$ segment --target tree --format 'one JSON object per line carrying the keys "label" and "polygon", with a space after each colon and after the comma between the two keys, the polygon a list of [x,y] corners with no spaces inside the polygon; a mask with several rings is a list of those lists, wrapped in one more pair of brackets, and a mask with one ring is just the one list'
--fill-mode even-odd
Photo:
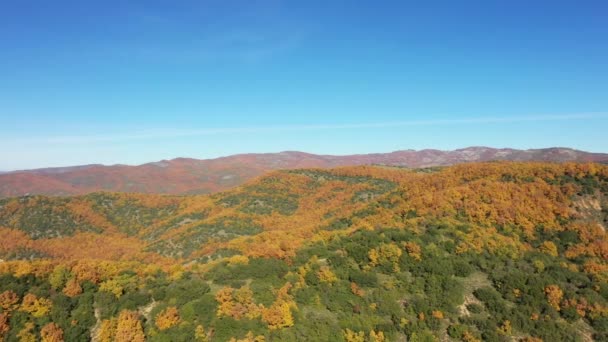
{"label": "tree", "polygon": [[75,277],[79,281],[83,281],[88,280],[95,284],[99,283],[100,279],[100,275],[97,268],[98,265],[94,264],[89,261],[79,261],[71,270]]}
{"label": "tree", "polygon": [[399,272],[399,259],[403,253],[401,249],[396,244],[392,243],[388,244],[384,243],[377,248],[371,249],[368,253],[368,257],[370,261],[370,266],[374,267],[380,265],[384,263],[391,263],[394,272]]}
{"label": "tree", "polygon": [[99,341],[102,342],[113,342],[116,335],[117,323],[117,319],[115,318],[110,318],[112,319],[103,320],[101,324],[99,336]]}
{"label": "tree", "polygon": [[7,290],[0,294],[0,307],[6,312],[10,312],[14,310],[18,307],[19,297],[16,293],[10,290]]}
{"label": "tree", "polygon": [[48,323],[48,324],[44,326],[41,330],[41,341],[44,342],[62,342],[64,341],[63,336],[63,331],[57,324],[53,323]]}
{"label": "tree", "polygon": [[358,286],[355,282],[351,282],[351,292],[356,295],[360,297],[362,297],[365,295],[365,291]]}
{"label": "tree", "polygon": [[232,296],[234,289],[228,287],[224,287],[217,292],[215,296],[216,301],[219,303],[217,311],[217,316],[221,317],[224,316],[231,316],[233,309],[234,305]]}
{"label": "tree", "polygon": [[291,311],[291,303],[281,300],[277,300],[272,306],[262,311],[262,320],[268,324],[269,329],[274,330],[283,328],[293,326],[294,320]]}
{"label": "tree", "polygon": [[383,332],[381,331],[376,332],[373,330],[371,330],[369,334],[369,341],[372,342],[384,342],[385,340],[385,336]]}
{"label": "tree", "polygon": [[432,316],[433,317],[437,319],[443,319],[444,317],[444,315],[442,311],[438,310],[433,310],[431,314]]}
{"label": "tree", "polygon": [[422,260],[422,255],[420,246],[414,242],[404,242],[403,245],[407,252],[409,256],[418,261]]}
{"label": "tree", "polygon": [[180,316],[178,311],[176,307],[169,307],[163,311],[156,316],[155,323],[158,328],[162,331],[170,328],[176,325],[180,322]]}
{"label": "tree", "polygon": [[322,282],[331,284],[335,283],[338,279],[334,273],[332,272],[330,267],[326,266],[322,266],[318,272],[317,273],[318,279]]}
{"label": "tree", "polygon": [[20,342],[36,342],[36,336],[33,331],[34,329],[34,323],[30,322],[29,322],[25,324],[23,329],[18,332],[17,337],[18,337]]}
{"label": "tree", "polygon": [[100,284],[100,291],[106,291],[112,293],[116,298],[120,298],[123,294],[124,290],[122,285],[118,280],[114,279],[110,279],[105,281]]}
{"label": "tree", "polygon": [[116,329],[115,342],[144,342],[145,338],[141,323],[139,316],[136,311],[123,310],[120,314],[117,322]]}
{"label": "tree", "polygon": [[259,317],[264,306],[255,304],[253,300],[253,293],[248,286],[244,286],[235,291],[233,288],[227,287],[223,288],[217,292],[215,298],[218,303],[217,315],[220,317],[224,316],[228,316],[238,320],[244,317],[251,319]]}
{"label": "tree", "polygon": [[241,255],[235,255],[231,257],[228,260],[229,265],[246,265],[249,263],[249,259],[247,256]]}
{"label": "tree", "polygon": [[209,337],[207,333],[202,325],[198,325],[195,330],[195,337],[196,341],[201,342],[207,342],[209,341]]}
{"label": "tree", "polygon": [[69,297],[73,297],[77,296],[81,294],[83,290],[78,281],[74,278],[73,278],[69,280],[68,280],[62,292],[67,296]]}
{"label": "tree", "polygon": [[549,241],[545,241],[540,245],[539,250],[554,257],[558,256],[558,251],[557,247],[553,242]]}
{"label": "tree", "polygon": [[63,265],[59,265],[54,268],[53,272],[49,276],[49,282],[52,288],[56,290],[62,289],[70,278],[70,273],[68,269]]}
{"label": "tree", "polygon": [[256,336],[254,336],[253,332],[249,331],[243,339],[238,339],[234,338],[234,337],[230,339],[230,342],[264,342],[265,340],[264,336],[260,335]]}
{"label": "tree", "polygon": [[36,297],[34,294],[29,293],[24,296],[21,306],[20,310],[27,312],[38,318],[44,316],[49,313],[51,309],[52,303],[49,299],[41,298]]}
{"label": "tree", "polygon": [[498,328],[498,333],[502,335],[510,336],[512,333],[512,326],[510,321],[509,320],[505,320],[502,325]]}
{"label": "tree", "polygon": [[554,308],[556,311],[560,311],[560,304],[563,297],[563,292],[559,286],[555,285],[550,285],[546,287],[545,287],[544,291],[548,302],[550,306]]}
{"label": "tree", "polygon": [[4,341],[4,338],[9,331],[10,329],[9,321],[9,317],[8,313],[4,312],[0,314],[0,341]]}
{"label": "tree", "polygon": [[365,332],[363,331],[356,332],[349,329],[347,329],[343,331],[343,333],[344,339],[348,342],[365,342]]}

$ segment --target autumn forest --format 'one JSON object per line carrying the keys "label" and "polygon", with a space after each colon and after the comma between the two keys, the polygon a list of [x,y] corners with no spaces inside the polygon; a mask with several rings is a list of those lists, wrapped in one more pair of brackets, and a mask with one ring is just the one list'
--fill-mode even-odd
{"label": "autumn forest", "polygon": [[382,166],[367,166],[271,171],[235,188],[207,195],[170,195],[100,192],[68,197],[24,196],[0,200],[0,341],[320,341],[376,342],[387,341],[585,341],[608,339],[608,165],[589,163],[490,162],[416,169]]}

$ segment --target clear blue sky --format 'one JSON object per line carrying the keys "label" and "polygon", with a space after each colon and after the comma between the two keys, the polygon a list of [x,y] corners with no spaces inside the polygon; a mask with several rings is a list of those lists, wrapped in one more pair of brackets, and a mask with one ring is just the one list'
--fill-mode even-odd
{"label": "clear blue sky", "polygon": [[401,149],[452,149],[475,145],[523,148],[562,146],[608,153],[608,6],[606,1],[369,1],[60,1],[9,0],[0,3],[0,170],[93,163],[139,163],[177,157],[207,158],[237,153],[294,150],[331,154],[385,152]]}

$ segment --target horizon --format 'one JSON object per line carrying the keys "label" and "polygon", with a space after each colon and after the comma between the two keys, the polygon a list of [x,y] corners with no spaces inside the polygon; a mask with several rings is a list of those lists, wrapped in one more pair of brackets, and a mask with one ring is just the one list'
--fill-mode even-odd
{"label": "horizon", "polygon": [[92,164],[133,165],[182,157],[209,159],[237,154],[287,150],[329,155],[367,154],[410,149],[453,150],[470,146],[498,146],[517,149],[532,149],[558,146],[596,153],[608,152],[605,132],[608,127],[608,46],[603,43],[608,35],[608,23],[603,17],[608,5],[598,0],[581,3],[542,2],[476,2],[407,4],[395,1],[378,4],[268,1],[255,2],[191,1],[175,4],[148,2],[144,5],[110,1],[99,4],[59,1],[50,4],[0,3],[0,118],[0,170],[7,171]]}
{"label": "horizon", "polygon": [[299,153],[323,157],[343,157],[360,156],[378,154],[387,154],[410,151],[412,152],[437,151],[446,153],[474,149],[508,150],[521,151],[538,151],[555,149],[568,150],[585,153],[594,154],[608,154],[607,152],[599,152],[576,149],[564,146],[552,146],[522,149],[507,147],[477,146],[468,146],[452,149],[436,149],[432,148],[412,149],[403,149],[388,151],[371,152],[367,153],[339,154],[333,154],[313,153],[308,151],[290,150],[263,152],[249,152],[224,155],[208,158],[196,158],[185,156],[180,156],[147,161],[137,164],[129,164],[121,163],[107,164],[99,163],[46,166],[38,168],[5,170],[0,170],[0,174],[5,173],[13,173],[52,169],[87,167],[96,167],[94,166],[108,167],[121,166],[134,167],[163,162],[169,162],[181,159],[187,159],[200,161],[204,161],[248,155],[274,155],[286,153]]}

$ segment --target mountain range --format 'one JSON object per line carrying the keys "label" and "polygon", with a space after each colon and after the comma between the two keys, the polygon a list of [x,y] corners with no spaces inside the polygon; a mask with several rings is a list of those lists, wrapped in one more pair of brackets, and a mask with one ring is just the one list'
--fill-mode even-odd
{"label": "mountain range", "polygon": [[500,160],[510,161],[589,162],[608,162],[608,154],[592,153],[566,148],[552,148],[523,150],[480,147],[470,147],[451,151],[445,151],[429,149],[421,150],[404,150],[387,153],[361,154],[340,156],[320,155],[291,151],[260,154],[240,154],[213,159],[202,159],[180,158],[149,163],[135,166],[121,165],[106,166],[98,164],[7,172],[0,174],[0,197],[9,197],[38,194],[51,195],[76,195],[99,191],[153,193],[180,194],[197,194],[212,193],[228,189],[241,184],[268,171],[282,169],[313,168],[329,168],[341,166],[372,165],[380,165],[413,168],[419,168],[449,165],[466,162],[478,162]]}

